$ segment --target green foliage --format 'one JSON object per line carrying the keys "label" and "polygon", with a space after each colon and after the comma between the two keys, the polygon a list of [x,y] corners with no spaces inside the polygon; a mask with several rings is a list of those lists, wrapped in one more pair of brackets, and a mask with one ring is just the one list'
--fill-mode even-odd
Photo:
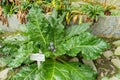
{"label": "green foliage", "polygon": [[22,69],[12,78],[9,80],[19,80],[17,79],[22,80],[34,80],[35,78],[34,74],[35,76],[35,72],[37,69],[36,65],[31,65],[29,66],[22,67]]}
{"label": "green foliage", "polygon": [[32,3],[29,1],[21,1],[19,6],[18,3],[16,6],[16,2],[12,1],[13,2],[3,0],[1,4],[1,6],[3,10],[2,9],[3,14],[7,16],[8,15],[16,14],[19,10],[26,11],[26,13],[28,9],[30,9],[33,4],[34,3]]}
{"label": "green foliage", "polygon": [[[66,54],[73,56],[76,56],[81,51],[84,56],[84,58],[89,59],[96,59],[101,53],[106,47],[107,49],[107,44],[103,41],[102,40],[97,38],[90,34],[91,33],[86,32],[89,27],[89,24],[84,24],[71,26],[71,27],[65,30],[64,29],[64,25],[62,24],[64,16],[58,16],[56,11],[54,10],[52,15],[47,16],[47,17],[43,14],[42,13],[40,9],[39,10],[34,8],[35,9],[31,9],[28,16],[29,20],[29,22],[27,24],[27,29],[29,30],[26,30],[25,35],[26,33],[28,37],[29,35],[29,41],[33,41],[33,43],[36,49],[33,49],[38,51],[40,48],[44,54],[48,57],[52,56],[56,57],[61,55]],[[51,51],[48,49],[50,45],[51,42],[53,42],[55,49]]]}
{"label": "green foliage", "polygon": [[[74,25],[66,29],[63,23],[65,14],[61,15],[57,15],[59,14],[54,9],[51,15],[47,15],[43,14],[41,9],[38,7],[32,7],[29,12],[28,16],[28,21],[26,25],[22,27],[22,32],[18,35],[10,36],[4,39],[2,43],[3,44],[2,49],[2,51],[1,51],[3,55],[9,55],[10,57],[10,63],[8,63],[8,66],[14,68],[19,67],[22,65],[28,65],[25,67],[23,66],[22,70],[21,70],[10,80],[18,80],[16,79],[23,80],[78,80],[76,79],[82,80],[86,80],[90,79],[91,80],[95,80],[95,74],[93,70],[92,70],[88,67],[80,65],[77,63],[70,63],[56,60],[56,58],[62,55],[76,56],[80,53],[85,59],[95,59],[99,57],[103,50],[107,48],[108,46],[109,45],[102,40],[94,36],[88,32],[89,25],[90,24],[86,23],[79,25]],[[29,56],[33,53],[38,53],[40,49],[44,55],[45,53],[46,59],[51,59],[53,60],[48,60],[44,62],[39,70],[35,67],[33,67],[35,63],[31,63],[31,61],[29,61]]]}
{"label": "green foliage", "polygon": [[[27,37],[26,39],[23,35],[22,37],[20,34],[15,36],[10,36],[4,39],[5,40],[1,43],[5,45],[2,45],[2,51],[1,51],[3,55],[7,55],[5,56],[9,55],[10,61],[12,62],[8,63],[8,66],[13,67],[18,67],[19,66],[29,57],[33,50],[33,42],[27,42]],[[7,58],[6,56],[5,60]]]}
{"label": "green foliage", "polygon": [[21,5],[20,5],[16,7],[22,10],[25,11],[28,9],[30,9],[33,4],[31,2],[27,1],[21,1]]}
{"label": "green foliage", "polygon": [[103,53],[102,52],[106,47],[107,49],[107,44],[103,41],[100,39],[98,39],[89,33],[87,32],[85,32],[83,33],[78,36],[72,38],[67,41],[67,46],[66,46],[68,49],[68,55],[72,56],[76,56],[79,52],[81,52],[84,58],[87,59],[95,59],[99,56],[101,56],[99,55]]}
{"label": "green foliage", "polygon": [[[63,32],[64,30],[64,25],[62,24],[63,18],[65,16],[61,16],[61,18],[57,18],[58,16],[56,12],[54,10],[53,13],[51,16],[45,17],[45,15],[44,14],[40,14],[43,12],[39,9],[40,10],[33,8],[35,9],[31,9],[28,15],[29,21],[27,24],[27,29],[29,30],[26,30],[25,35],[26,33],[29,38],[29,41],[33,41],[35,47],[37,51],[37,53],[40,48],[43,52],[44,53],[49,56],[52,55],[49,53],[53,53],[52,52],[48,50],[48,49],[50,42],[53,42],[54,44],[54,46],[60,44],[62,42],[60,38],[59,40],[60,36],[62,39],[64,36]],[[63,54],[62,52],[61,54]]]}
{"label": "green foliage", "polygon": [[5,0],[2,0],[1,4],[0,5],[2,7],[2,11],[5,16],[10,15],[11,15],[17,12],[17,9],[14,3],[10,3]]}
{"label": "green foliage", "polygon": [[6,0],[2,0],[0,4],[2,6],[4,6],[6,4]]}
{"label": "green foliage", "polygon": [[41,69],[40,67],[39,71],[35,65],[32,65],[28,67],[24,67],[12,78],[9,80],[18,80],[16,79],[23,80],[90,80],[88,79],[92,80],[95,80],[96,73],[90,68],[87,66],[81,65],[81,68],[80,66],[79,68],[80,64],[78,63],[66,63],[68,62],[61,63],[57,61],[53,60],[47,60],[47,61],[43,63]]}
{"label": "green foliage", "polygon": [[25,45],[20,45],[22,46],[18,49],[17,53],[14,57],[16,58],[12,59],[11,63],[9,63],[9,66],[12,67],[17,67],[21,65],[30,55],[31,53],[32,55],[33,48],[33,44],[34,43],[30,42]]}
{"label": "green foliage", "polygon": [[98,18],[98,16],[103,16],[104,14],[104,10],[102,6],[97,4],[87,3],[88,4],[83,4],[81,7],[81,11],[85,14],[86,14],[91,18],[97,20]]}
{"label": "green foliage", "polygon": [[10,14],[8,15],[10,15],[16,12],[16,9],[14,8],[15,7],[10,4],[7,5],[3,6],[3,13],[6,15]]}

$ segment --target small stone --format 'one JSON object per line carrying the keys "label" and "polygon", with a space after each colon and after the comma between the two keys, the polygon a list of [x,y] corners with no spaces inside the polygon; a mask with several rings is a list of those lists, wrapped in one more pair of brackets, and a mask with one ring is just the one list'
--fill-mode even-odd
{"label": "small stone", "polygon": [[9,73],[10,68],[6,68],[6,69],[0,72],[0,80],[5,80],[7,77],[8,71]]}
{"label": "small stone", "polygon": [[105,51],[103,54],[105,58],[106,56],[107,59],[112,56],[113,56],[113,52],[111,50],[107,50],[109,51]]}
{"label": "small stone", "polygon": [[83,63],[92,67],[94,71],[95,70],[97,73],[97,70],[93,61],[92,60],[88,60],[82,59]]}
{"label": "small stone", "polygon": [[115,55],[114,55],[110,58],[113,59],[119,59],[119,57]]}
{"label": "small stone", "polygon": [[117,47],[115,50],[114,54],[116,55],[120,55],[120,47]]}
{"label": "small stone", "polygon": [[112,59],[111,61],[114,65],[115,66],[118,68],[120,68],[120,60],[118,59]]}
{"label": "small stone", "polygon": [[112,44],[117,47],[119,47],[120,45],[120,40],[116,41],[115,40]]}
{"label": "small stone", "polygon": [[120,80],[118,78],[113,76],[113,77],[108,80]]}
{"label": "small stone", "polygon": [[73,58],[68,61],[73,62],[79,62],[79,59],[76,57]]}

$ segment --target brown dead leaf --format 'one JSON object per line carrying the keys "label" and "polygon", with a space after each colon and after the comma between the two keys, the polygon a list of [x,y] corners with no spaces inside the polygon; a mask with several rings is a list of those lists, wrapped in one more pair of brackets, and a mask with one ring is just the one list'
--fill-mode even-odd
{"label": "brown dead leaf", "polygon": [[75,15],[73,18],[73,23],[77,23],[76,22],[78,18],[78,15]]}
{"label": "brown dead leaf", "polygon": [[0,5],[0,17],[2,14],[2,7]]}

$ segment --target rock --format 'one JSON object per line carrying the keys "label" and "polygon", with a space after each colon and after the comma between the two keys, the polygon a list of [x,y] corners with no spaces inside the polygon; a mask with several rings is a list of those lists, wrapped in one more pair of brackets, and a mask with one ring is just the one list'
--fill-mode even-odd
{"label": "rock", "polygon": [[114,41],[112,44],[117,47],[119,47],[120,45],[120,40],[116,40],[118,41]]}
{"label": "rock", "polygon": [[107,50],[109,51],[105,51],[103,54],[105,58],[106,56],[107,59],[112,56],[113,56],[113,52],[111,50]]}
{"label": "rock", "polygon": [[78,7],[83,4],[85,4],[85,2],[79,1],[75,2],[72,2],[71,5],[72,6]]}
{"label": "rock", "polygon": [[115,55],[114,55],[110,58],[113,59],[119,59],[119,57]]}
{"label": "rock", "polygon": [[115,50],[114,55],[120,55],[120,47],[117,47]]}
{"label": "rock", "polygon": [[20,27],[19,26],[21,25],[18,19],[17,20],[17,16],[15,14],[11,15],[9,18],[8,16],[8,21],[9,25],[8,28],[5,24],[4,26],[0,20],[0,27],[3,31],[7,31],[12,32],[20,30]]}
{"label": "rock", "polygon": [[97,70],[93,61],[91,60],[83,60],[85,59],[82,60],[84,64],[91,66],[93,69],[94,70],[97,72]]}
{"label": "rock", "polygon": [[118,59],[112,59],[111,61],[114,65],[115,66],[118,68],[120,68],[120,60]]}
{"label": "rock", "polygon": [[99,19],[92,27],[91,25],[91,30],[93,34],[98,36],[107,38],[120,39],[120,16],[105,16],[103,17],[99,17]]}
{"label": "rock", "polygon": [[[120,1],[118,0],[107,0],[106,3],[107,5],[114,5],[115,7],[120,6]],[[95,1],[101,3],[102,4],[106,2],[103,0],[94,0],[95,3]],[[112,7],[113,6],[111,6],[111,7]]]}
{"label": "rock", "polygon": [[6,68],[6,69],[0,72],[0,80],[5,80],[7,77],[8,71],[9,73],[10,68]]}
{"label": "rock", "polygon": [[100,55],[102,56],[94,61],[94,62],[98,72],[97,71],[98,75],[97,80],[101,80],[102,77],[114,75],[118,70],[113,64],[112,62],[102,55]]}
{"label": "rock", "polygon": [[113,76],[113,77],[108,80],[120,80],[118,78]]}
{"label": "rock", "polygon": [[73,58],[68,61],[73,62],[79,62],[79,59],[76,57]]}

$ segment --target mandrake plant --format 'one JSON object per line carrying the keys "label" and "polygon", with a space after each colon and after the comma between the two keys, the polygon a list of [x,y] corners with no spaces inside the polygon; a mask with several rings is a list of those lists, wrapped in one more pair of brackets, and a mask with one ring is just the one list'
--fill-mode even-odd
{"label": "mandrake plant", "polygon": [[[95,80],[96,76],[96,72],[95,72],[89,67],[80,63],[76,62],[69,62],[62,59],[62,55],[67,55],[73,57],[77,56],[79,54],[83,56],[83,58],[91,60],[96,59],[101,55],[103,50],[105,50],[108,46],[108,44],[102,40],[94,36],[88,32],[89,25],[88,23],[84,23],[79,25],[73,25],[66,29],[63,23],[65,14],[61,15],[61,16],[57,14],[56,10],[53,10],[52,14],[50,15],[45,15],[39,7],[32,7],[29,12],[30,13],[26,16],[28,17],[28,21],[26,25],[25,25],[20,29],[22,30],[20,34],[9,36],[2,40],[2,46],[0,50],[2,53],[4,59],[2,60],[7,60],[7,66],[13,69],[19,68],[14,74],[7,79],[10,80],[58,80]],[[39,69],[37,68],[37,64],[29,59],[31,54],[40,52],[39,51],[40,49],[45,56],[46,56],[46,60],[41,65]]]}

